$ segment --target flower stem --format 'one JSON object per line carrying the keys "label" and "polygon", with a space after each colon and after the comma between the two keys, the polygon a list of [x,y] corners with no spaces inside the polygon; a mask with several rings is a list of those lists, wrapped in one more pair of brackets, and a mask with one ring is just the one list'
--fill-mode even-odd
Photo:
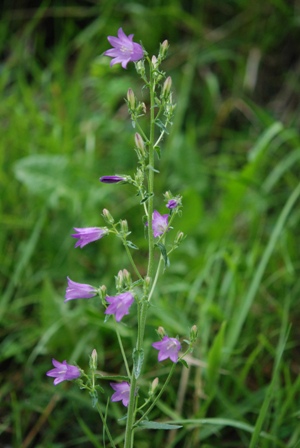
{"label": "flower stem", "polygon": [[98,402],[96,406],[102,422],[108,437],[111,444],[112,448],[116,448],[116,446],[113,440],[108,427],[106,423],[106,420],[103,415],[101,410],[100,405]]}
{"label": "flower stem", "polygon": [[[148,261],[147,276],[152,283],[154,272],[154,238],[153,233],[152,218],[154,206],[154,152],[155,124],[155,80],[153,74],[152,62],[148,59],[150,70],[150,80],[149,84],[150,96],[150,118],[149,141],[148,177],[148,251]],[[137,382],[137,379],[135,375],[135,366],[133,366],[130,388],[130,394],[127,417],[125,436],[124,448],[132,448],[134,441],[134,424],[136,412],[136,399],[135,394]],[[148,305],[148,300],[143,299],[139,310],[138,329],[136,346],[136,350],[140,353],[143,347],[143,343]]]}

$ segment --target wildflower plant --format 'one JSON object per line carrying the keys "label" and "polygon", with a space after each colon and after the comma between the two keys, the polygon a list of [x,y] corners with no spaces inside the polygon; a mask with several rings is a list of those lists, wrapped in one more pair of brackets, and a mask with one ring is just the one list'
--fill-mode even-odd
{"label": "wildflower plant", "polygon": [[[108,40],[113,48],[108,50],[104,54],[112,58],[111,65],[120,63],[125,70],[128,63],[133,62],[137,73],[145,84],[144,89],[148,91],[149,99],[149,107],[138,99],[132,89],[128,88],[126,101],[134,132],[133,140],[137,158],[137,167],[134,176],[124,174],[104,175],[99,179],[103,183],[117,183],[120,188],[124,182],[133,186],[134,194],[138,196],[141,209],[141,221],[147,242],[148,254],[147,266],[141,272],[134,260],[138,247],[128,239],[130,232],[127,221],[123,219],[117,222],[107,209],[103,210],[103,220],[107,223],[105,227],[74,228],[75,233],[70,236],[77,239],[75,246],[83,249],[86,244],[100,244],[99,240],[110,234],[120,238],[128,257],[128,263],[131,273],[126,269],[120,270],[116,277],[116,292],[108,296],[106,286],[97,287],[87,284],[74,282],[68,276],[65,301],[80,299],[100,300],[103,307],[103,320],[113,319],[120,348],[120,355],[124,363],[124,375],[104,376],[97,371],[97,353],[94,349],[90,358],[88,374],[76,366],[53,360],[54,369],[47,372],[48,376],[55,378],[54,383],[56,385],[65,380],[76,380],[81,388],[89,391],[93,406],[97,408],[103,424],[106,435],[112,447],[117,447],[107,424],[107,415],[103,415],[100,404],[101,396],[105,393],[104,382],[108,382],[111,389],[110,401],[119,402],[127,409],[124,439],[124,448],[133,448],[135,431],[150,424],[149,415],[166,388],[178,363],[187,366],[184,356],[192,350],[197,337],[197,328],[193,326],[185,340],[177,335],[168,336],[163,327],[158,327],[156,339],[153,328],[152,357],[157,356],[158,362],[164,362],[171,367],[163,384],[159,385],[157,377],[152,380],[147,399],[141,403],[143,395],[141,391],[144,381],[140,381],[143,374],[145,347],[145,328],[150,305],[156,298],[155,291],[159,277],[169,265],[169,256],[179,245],[184,238],[183,232],[178,232],[175,236],[172,230],[173,220],[180,215],[182,207],[180,196],[174,196],[168,191],[163,196],[155,191],[155,178],[158,174],[156,167],[162,152],[160,146],[172,122],[172,118],[175,108],[171,91],[172,79],[161,70],[161,65],[167,54],[168,42],[164,41],[160,46],[158,55],[150,57],[141,44],[133,42],[133,35],[127,36],[120,27],[117,37],[109,36]],[[128,314],[132,314],[134,308],[136,323],[135,343],[131,350],[132,354],[128,358],[117,326],[125,322]],[[155,429],[174,429],[180,426],[155,422]],[[142,117],[144,126],[139,123]]]}

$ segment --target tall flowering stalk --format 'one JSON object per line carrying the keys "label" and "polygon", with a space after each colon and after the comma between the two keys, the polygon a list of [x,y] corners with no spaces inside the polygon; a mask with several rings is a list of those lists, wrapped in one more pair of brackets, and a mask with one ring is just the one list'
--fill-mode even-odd
{"label": "tall flowering stalk", "polygon": [[[194,325],[190,331],[189,338],[184,341],[187,345],[186,350],[182,352],[182,345],[177,337],[169,337],[162,326],[157,331],[160,341],[152,342],[153,351],[158,349],[158,362],[167,362],[171,365],[169,375],[157,394],[158,378],[153,380],[148,397],[141,405],[138,401],[139,379],[143,372],[144,356],[144,336],[150,301],[155,299],[155,289],[163,264],[166,269],[169,265],[169,256],[178,246],[185,236],[180,231],[175,237],[172,233],[172,221],[181,211],[181,196],[174,196],[169,192],[165,193],[165,203],[155,191],[155,177],[157,173],[155,162],[161,155],[160,144],[170,125],[175,107],[172,100],[172,79],[161,70],[161,64],[167,54],[168,42],[164,41],[160,46],[158,55],[151,58],[139,43],[133,42],[133,34],[127,36],[120,27],[117,37],[109,36],[108,40],[113,47],[103,54],[112,58],[111,65],[120,64],[126,70],[128,62],[134,62],[137,73],[144,82],[149,94],[149,107],[138,100],[131,88],[127,93],[127,105],[135,132],[134,141],[138,162],[136,172],[133,177],[129,175],[103,175],[99,180],[104,183],[121,185],[125,183],[132,185],[140,198],[148,244],[148,257],[146,275],[142,275],[134,260],[133,251],[139,248],[127,238],[130,234],[127,221],[123,219],[117,222],[107,209],[102,210],[107,227],[94,227],[74,228],[76,232],[70,236],[77,239],[75,246],[82,248],[86,245],[97,241],[110,234],[117,236],[121,241],[128,256],[128,261],[137,280],[132,281],[130,273],[126,269],[120,270],[116,278],[116,294],[108,295],[105,285],[97,288],[88,284],[74,282],[69,277],[66,290],[65,301],[84,298],[95,300],[95,296],[99,297],[103,306],[103,319],[113,319],[127,376],[114,375],[114,381],[109,383],[114,392],[111,396],[111,402],[121,402],[127,409],[126,427],[124,438],[124,448],[132,448],[134,444],[134,431],[143,424],[157,402],[171,378],[177,363],[186,364],[183,358],[192,349],[197,337],[197,331]],[[48,376],[55,377],[54,384],[58,384],[62,381],[76,379],[80,387],[89,391],[93,406],[97,408],[111,446],[116,447],[98,402],[98,391],[105,393],[101,386],[96,386],[97,353],[95,349],[90,358],[90,374],[85,374],[83,370],[66,362],[53,361],[55,368],[47,372]],[[132,350],[132,359],[127,359],[118,328],[131,312],[135,301],[137,313],[136,341]],[[155,428],[170,429],[170,425],[155,423]],[[141,116],[149,120],[146,128],[140,124]],[[111,380],[111,376],[100,375],[100,381]]]}

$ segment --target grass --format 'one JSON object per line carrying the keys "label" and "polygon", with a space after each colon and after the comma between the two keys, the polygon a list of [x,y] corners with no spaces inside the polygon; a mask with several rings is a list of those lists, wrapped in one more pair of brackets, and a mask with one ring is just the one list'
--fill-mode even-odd
{"label": "grass", "polygon": [[[171,75],[178,104],[171,133],[165,141],[156,191],[163,192],[167,189],[183,195],[184,213],[173,229],[188,233],[185,241],[171,259],[171,265],[159,282],[156,298],[149,317],[146,340],[152,343],[157,326],[163,325],[169,333],[185,338],[193,323],[199,327],[199,342],[186,370],[179,367],[157,409],[152,411],[151,420],[164,420],[184,426],[177,431],[138,431],[136,444],[140,447],[157,446],[193,448],[276,447],[300,447],[299,412],[300,401],[299,352],[299,167],[300,160],[298,60],[299,12],[294,4],[276,0],[263,3],[239,1],[182,2],[178,0],[143,2],[105,1],[91,4],[86,2],[67,8],[46,1],[38,10],[30,10],[21,5],[16,14],[4,1],[4,13],[0,25],[1,44],[0,115],[2,134],[0,157],[1,212],[0,253],[1,293],[0,306],[1,407],[0,444],[16,447],[102,447],[102,428],[86,394],[70,383],[54,387],[44,373],[51,368],[51,357],[77,362],[87,369],[89,355],[96,346],[101,370],[114,374],[124,372],[112,326],[105,324],[96,302],[63,304],[67,274],[78,282],[113,285],[113,276],[128,263],[119,243],[110,237],[76,252],[69,236],[73,226],[103,225],[101,210],[106,207],[118,218],[127,218],[138,247],[145,248],[139,206],[129,187],[100,186],[99,175],[132,172],[135,163],[131,126],[123,101],[129,86],[142,95],[132,69],[109,68],[109,61],[100,55],[107,47],[106,37],[122,26],[144,44],[151,54],[157,51],[158,43],[167,37],[172,47],[164,68]],[[145,353],[145,375],[141,388],[146,391],[154,377],[166,378],[168,364],[158,366],[151,350]],[[124,411],[118,403],[108,405],[108,417],[117,444],[122,442]],[[126,351],[130,354],[135,319],[133,311],[121,331]],[[138,265],[144,265],[144,249],[137,254]],[[106,397],[100,405],[106,409]]]}

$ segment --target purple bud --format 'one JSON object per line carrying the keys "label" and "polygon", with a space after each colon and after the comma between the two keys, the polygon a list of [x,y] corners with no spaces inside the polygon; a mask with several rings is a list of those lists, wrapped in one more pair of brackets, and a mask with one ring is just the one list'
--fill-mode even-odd
{"label": "purple bud", "polygon": [[100,181],[101,182],[110,184],[111,183],[115,183],[122,182],[126,181],[126,178],[116,175],[112,175],[114,176],[104,176],[99,179]]}

